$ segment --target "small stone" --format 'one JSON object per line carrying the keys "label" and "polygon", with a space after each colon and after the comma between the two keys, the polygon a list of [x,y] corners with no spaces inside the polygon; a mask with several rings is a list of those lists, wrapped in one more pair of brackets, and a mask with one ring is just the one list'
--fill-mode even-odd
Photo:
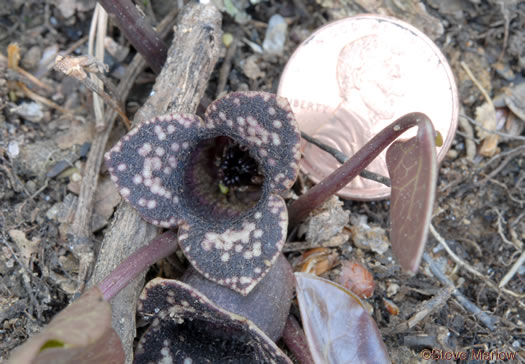
{"label": "small stone", "polygon": [[264,78],[265,74],[259,67],[257,63],[258,56],[254,55],[250,55],[246,60],[241,61],[241,67],[243,71],[244,74],[250,79],[255,80],[259,78]]}
{"label": "small stone", "polygon": [[34,77],[42,77],[47,71],[48,65],[52,62],[54,62],[55,58],[58,54],[59,48],[57,44],[54,44],[44,49],[41,57],[39,60],[38,68],[34,75],[36,76]]}
{"label": "small stone", "polygon": [[36,253],[40,240],[38,239],[28,240],[25,233],[20,230],[13,229],[8,231],[8,234],[13,242],[15,243],[18,249],[19,255],[23,260],[26,264],[30,264],[31,254]]}
{"label": "small stone", "polygon": [[80,173],[76,172],[72,174],[71,179],[74,182],[78,182],[82,180],[82,175],[81,177]]}
{"label": "small stone", "polygon": [[388,286],[386,292],[387,297],[392,297],[396,295],[399,291],[400,287],[397,283],[390,283],[392,284],[388,284]]}
{"label": "small stone", "polygon": [[506,80],[510,82],[514,80],[515,76],[514,72],[513,72],[508,63],[504,63],[498,62],[493,65],[493,68],[499,76]]}
{"label": "small stone", "polygon": [[352,217],[351,220],[352,225],[350,229],[352,233],[352,240],[357,247],[367,250],[371,250],[378,254],[382,255],[389,248],[388,239],[385,230],[379,227],[370,227],[367,223],[367,218],[364,214],[357,217]]}
{"label": "small stone", "polygon": [[276,55],[280,55],[283,51],[287,33],[287,24],[284,18],[280,14],[275,14],[270,18],[263,43],[263,48],[266,53]]}
{"label": "small stone", "polygon": [[65,0],[57,0],[56,6],[60,11],[63,17],[67,19],[71,17],[75,14],[75,9],[76,3],[75,1]]}
{"label": "small stone", "polygon": [[106,36],[104,40],[104,47],[107,52],[118,62],[120,62],[124,61],[127,56],[128,55],[130,50],[129,47],[118,44],[113,38]]}
{"label": "small stone", "polygon": [[343,204],[337,196],[332,196],[329,200],[324,203],[321,208],[315,211],[299,228],[298,232],[300,236],[306,234],[306,240],[316,246],[319,242],[324,242],[340,234],[348,223],[349,219],[349,211],[342,208]]}
{"label": "small stone", "polygon": [[41,48],[37,46],[33,46],[25,53],[21,61],[21,64],[24,69],[28,70],[32,70],[36,68],[37,67],[42,56],[42,52]]}
{"label": "small stone", "polygon": [[458,153],[457,150],[453,149],[450,149],[447,153],[447,157],[451,159],[455,159],[458,157]]}
{"label": "small stone", "polygon": [[13,140],[9,142],[8,147],[8,153],[11,158],[14,158],[18,156],[20,152],[20,150],[18,142],[14,140]]}
{"label": "small stone", "polygon": [[351,235],[347,230],[343,230],[342,232],[325,241],[321,244],[324,247],[338,247],[344,244],[350,239]]}
{"label": "small stone", "polygon": [[44,115],[41,105],[35,102],[24,102],[19,105],[11,109],[10,111],[29,121],[37,123],[43,119]]}

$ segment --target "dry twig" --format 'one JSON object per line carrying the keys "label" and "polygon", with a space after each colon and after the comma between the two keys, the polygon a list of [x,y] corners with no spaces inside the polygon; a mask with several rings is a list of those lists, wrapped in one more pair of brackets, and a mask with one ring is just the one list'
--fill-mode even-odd
{"label": "dry twig", "polygon": [[427,253],[424,253],[423,258],[428,265],[430,270],[433,274],[440,282],[442,284],[448,287],[452,288],[452,293],[460,305],[475,316],[491,330],[495,329],[494,325],[497,321],[497,319],[488,314],[483,311],[462,294],[454,285],[452,281],[443,273],[439,267],[432,259]]}
{"label": "dry twig", "polygon": [[499,289],[505,286],[514,276],[518,270],[525,262],[525,250],[524,250],[518,259],[512,266],[510,270],[507,273],[502,279],[498,285]]}
{"label": "dry twig", "polygon": [[[48,106],[57,110],[68,116],[72,116],[71,112],[63,107],[44,97],[39,95],[31,90],[21,81],[11,81],[9,84],[13,85],[23,91],[27,97],[35,101]],[[7,56],[8,69],[13,70],[13,71],[26,76],[26,79],[35,80],[33,76],[27,78],[30,74],[21,69],[18,64],[20,57],[20,51],[18,45],[15,43],[13,43],[8,46],[8,58]],[[48,88],[48,86],[38,81],[37,86],[44,86],[44,88]]]}
{"label": "dry twig", "polygon": [[455,288],[452,286],[448,286],[438,291],[438,292],[435,296],[428,300],[423,302],[414,310],[415,314],[410,317],[409,319],[398,324],[393,328],[388,330],[384,330],[384,334],[390,335],[407,331],[415,326],[426,317],[430,314],[436,311],[443,306],[447,302]]}
{"label": "dry twig", "polygon": [[[56,58],[55,69],[65,74],[78,80],[87,88],[98,95],[120,115],[129,130],[131,128],[129,120],[117,101],[106,93],[98,84],[88,77],[88,73],[92,75],[94,74],[101,75],[107,70],[107,66],[93,57],[91,56],[78,56],[80,57],[68,56],[64,57],[59,54]],[[102,126],[97,125],[97,130],[101,131],[105,129],[107,124],[103,123]],[[111,83],[107,78],[105,85],[109,88],[114,88],[113,86],[109,86]]]}
{"label": "dry twig", "polygon": [[484,127],[482,125],[472,118],[466,115],[461,115],[459,116],[468,120],[468,121],[477,127],[479,127],[481,130],[507,138],[511,140],[514,140],[525,141],[525,137],[523,136],[510,134],[503,132],[495,130],[491,130]]}
{"label": "dry twig", "polygon": [[[88,55],[96,58],[97,62],[103,64],[104,58],[104,39],[107,33],[108,18],[107,14],[100,4],[101,3],[97,3],[95,9],[92,19],[90,29],[88,43]],[[104,106],[103,97],[101,98],[96,91],[92,91],[93,99],[93,106],[95,117],[95,126],[96,130],[100,131],[104,129]],[[94,73],[89,74],[90,79],[98,89],[103,91],[104,84],[100,78]],[[119,114],[123,114],[126,125],[129,131],[130,124],[124,112],[118,107]],[[104,71],[107,71],[107,66],[97,74],[104,75]],[[112,82],[108,82],[108,85],[112,85]]]}
{"label": "dry twig", "polygon": [[470,273],[479,278],[490,287],[496,291],[501,292],[506,294],[521,299],[517,302],[523,307],[525,307],[525,302],[522,300],[525,299],[525,294],[519,294],[510,290],[503,288],[499,288],[490,278],[479,272],[466,262],[454,253],[448,245],[445,240],[435,229],[431,223],[430,225],[430,231],[434,237],[443,247],[447,252],[452,259],[461,267],[465,269]]}
{"label": "dry twig", "polygon": [[232,65],[232,61],[236,51],[238,43],[238,37],[234,35],[232,42],[227,49],[223,62],[219,72],[219,79],[217,85],[216,98],[220,97],[225,88]]}
{"label": "dry twig", "polygon": [[[490,116],[489,120],[495,131],[497,122],[496,119],[496,112],[495,107],[490,97],[487,92],[481,84],[473,74],[470,69],[466,63],[462,61],[461,65],[469,77],[475,85],[480,91],[486,100],[486,101],[489,106]],[[496,149],[498,143],[499,137],[497,134],[492,133],[488,135],[483,137],[483,142],[480,148],[479,153],[484,156],[493,155]]]}
{"label": "dry twig", "polygon": [[[204,93],[211,73],[219,56],[221,21],[219,12],[215,7],[189,3],[182,13],[177,26],[167,62],[157,79],[152,92],[147,101],[135,115],[134,123],[138,124],[154,116],[168,112],[194,112]],[[129,204],[123,203],[117,209],[114,220],[106,232],[90,283],[97,283],[105,277],[125,258],[152,239],[157,233],[157,229],[143,220]],[[135,308],[138,296],[143,285],[144,273],[135,279],[112,300],[113,318],[113,326],[121,338],[129,363],[132,356],[132,346],[135,335]],[[94,158],[98,155],[93,150],[99,149],[101,160],[106,138],[100,148],[92,148]],[[176,88],[171,86],[177,84]]]}
{"label": "dry twig", "polygon": [[[79,292],[83,289],[95,259],[92,247],[91,234],[91,220],[94,203],[94,195],[97,187],[99,171],[102,163],[104,150],[118,112],[115,108],[106,112],[104,124],[106,128],[101,132],[97,133],[92,143],[85,167],[76,210],[73,222],[69,228],[68,235],[70,246],[80,259],[79,286]],[[92,57],[66,57],[62,63],[59,61],[58,66],[67,74],[73,74],[75,78],[85,80],[89,83],[96,86],[87,76],[87,72],[94,73],[100,75],[104,71],[106,66]],[[121,81],[115,93],[125,98],[128,94],[138,76],[146,66],[145,62],[141,56],[137,55],[128,67],[127,77]],[[173,25],[177,10],[173,10],[158,27],[166,35]]]}
{"label": "dry twig", "polygon": [[[336,149],[331,147],[328,145],[323,143],[317,139],[301,131],[301,137],[310,143],[315,145],[324,151],[332,155],[339,163],[344,164],[349,158],[348,156]],[[359,173],[360,177],[364,178],[383,184],[388,187],[391,187],[391,183],[389,178],[367,170],[366,169]]]}

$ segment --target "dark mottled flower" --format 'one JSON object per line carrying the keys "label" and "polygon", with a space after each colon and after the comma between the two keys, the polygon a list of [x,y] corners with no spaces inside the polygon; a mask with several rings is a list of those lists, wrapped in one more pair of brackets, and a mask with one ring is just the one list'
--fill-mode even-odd
{"label": "dark mottled flower", "polygon": [[135,364],[150,363],[258,363],[291,364],[289,358],[274,344],[282,335],[292,300],[295,280],[291,266],[281,254],[270,271],[248,296],[243,296],[204,278],[193,269],[189,268],[180,281],[158,278],[149,281],[142,293],[138,305],[138,312],[144,322],[152,322],[138,342],[135,358]]}
{"label": "dark mottled flower", "polygon": [[246,295],[263,277],[275,261],[283,246],[287,231],[288,218],[285,202],[279,194],[291,187],[297,177],[298,169],[300,135],[291,109],[286,99],[264,92],[244,92],[230,94],[214,102],[209,106],[203,119],[193,114],[173,113],[154,118],[134,129],[105,154],[109,170],[123,197],[150,223],[167,228],[179,226],[178,237],[184,253],[193,266],[207,278]]}

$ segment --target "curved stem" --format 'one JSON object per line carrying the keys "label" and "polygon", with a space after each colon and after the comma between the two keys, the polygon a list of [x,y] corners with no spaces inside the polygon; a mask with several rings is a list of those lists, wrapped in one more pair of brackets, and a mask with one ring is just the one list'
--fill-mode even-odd
{"label": "curved stem", "polygon": [[102,293],[105,300],[108,301],[118,294],[120,290],[124,288],[129,282],[155,262],[175,252],[178,246],[177,236],[175,232],[170,230],[156,237],[146,245],[137,250],[119,264],[117,268],[99,283],[98,286]]}
{"label": "curved stem", "polygon": [[290,314],[287,319],[283,334],[282,339],[287,347],[294,355],[300,364],[314,364],[314,362],[308,346],[307,339],[304,332],[296,318]]}
{"label": "curved stem", "polygon": [[[323,143],[319,140],[310,136],[304,132],[301,131],[301,137],[310,143],[316,145],[316,146],[332,155],[339,163],[343,164],[350,158],[341,152],[337,149]],[[381,183],[387,186],[387,187],[391,187],[390,179],[374,172],[368,171],[365,169],[360,172],[359,175],[364,178],[372,180],[376,182]]]}
{"label": "curved stem", "polygon": [[425,114],[417,112],[404,115],[386,127],[376,135],[340,167],[290,205],[288,209],[289,217],[289,228],[293,228],[298,223],[305,219],[312,211],[323,203],[331,196],[345,186],[363,170],[390,144],[400,135],[411,127],[415,126],[424,119],[430,120]]}
{"label": "curved stem", "polygon": [[113,16],[120,29],[135,48],[144,58],[150,67],[158,74],[162,68],[167,56],[167,46],[159,36],[147,22],[145,18],[140,14],[135,5],[129,0],[99,0],[100,4],[103,6],[107,13]]}

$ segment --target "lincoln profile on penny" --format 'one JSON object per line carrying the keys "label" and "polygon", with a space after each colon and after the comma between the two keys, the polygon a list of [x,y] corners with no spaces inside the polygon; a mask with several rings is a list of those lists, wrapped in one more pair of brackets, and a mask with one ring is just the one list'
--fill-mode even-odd
{"label": "lincoln profile on penny", "polygon": [[[335,75],[339,89],[341,101],[332,113],[332,117],[317,130],[313,136],[326,143],[334,146],[347,155],[353,155],[369,140],[399,115],[394,115],[396,103],[404,96],[402,91],[404,82],[401,72],[402,59],[396,46],[387,43],[375,35],[368,35],[357,39],[345,45],[339,53]],[[384,159],[377,157],[368,168],[373,172],[380,173],[387,170]],[[364,183],[357,177],[351,183],[358,187],[358,183]],[[318,161],[316,168],[323,169],[323,161]],[[322,158],[331,158],[322,152]],[[325,174],[329,174],[332,170],[326,169]],[[384,56],[385,52],[389,54],[388,60]],[[369,181],[365,183],[375,183]]]}
{"label": "lincoln profile on penny", "polygon": [[279,256],[287,234],[288,218],[286,205],[280,194],[289,189],[296,180],[298,172],[300,133],[287,99],[272,94],[261,92],[239,92],[229,94],[213,102],[208,108],[203,118],[193,114],[177,113],[162,115],[145,122],[128,133],[105,156],[109,171],[121,194],[147,222],[165,228],[178,228],[178,240],[183,252],[193,267],[206,278],[246,296],[266,274]]}

